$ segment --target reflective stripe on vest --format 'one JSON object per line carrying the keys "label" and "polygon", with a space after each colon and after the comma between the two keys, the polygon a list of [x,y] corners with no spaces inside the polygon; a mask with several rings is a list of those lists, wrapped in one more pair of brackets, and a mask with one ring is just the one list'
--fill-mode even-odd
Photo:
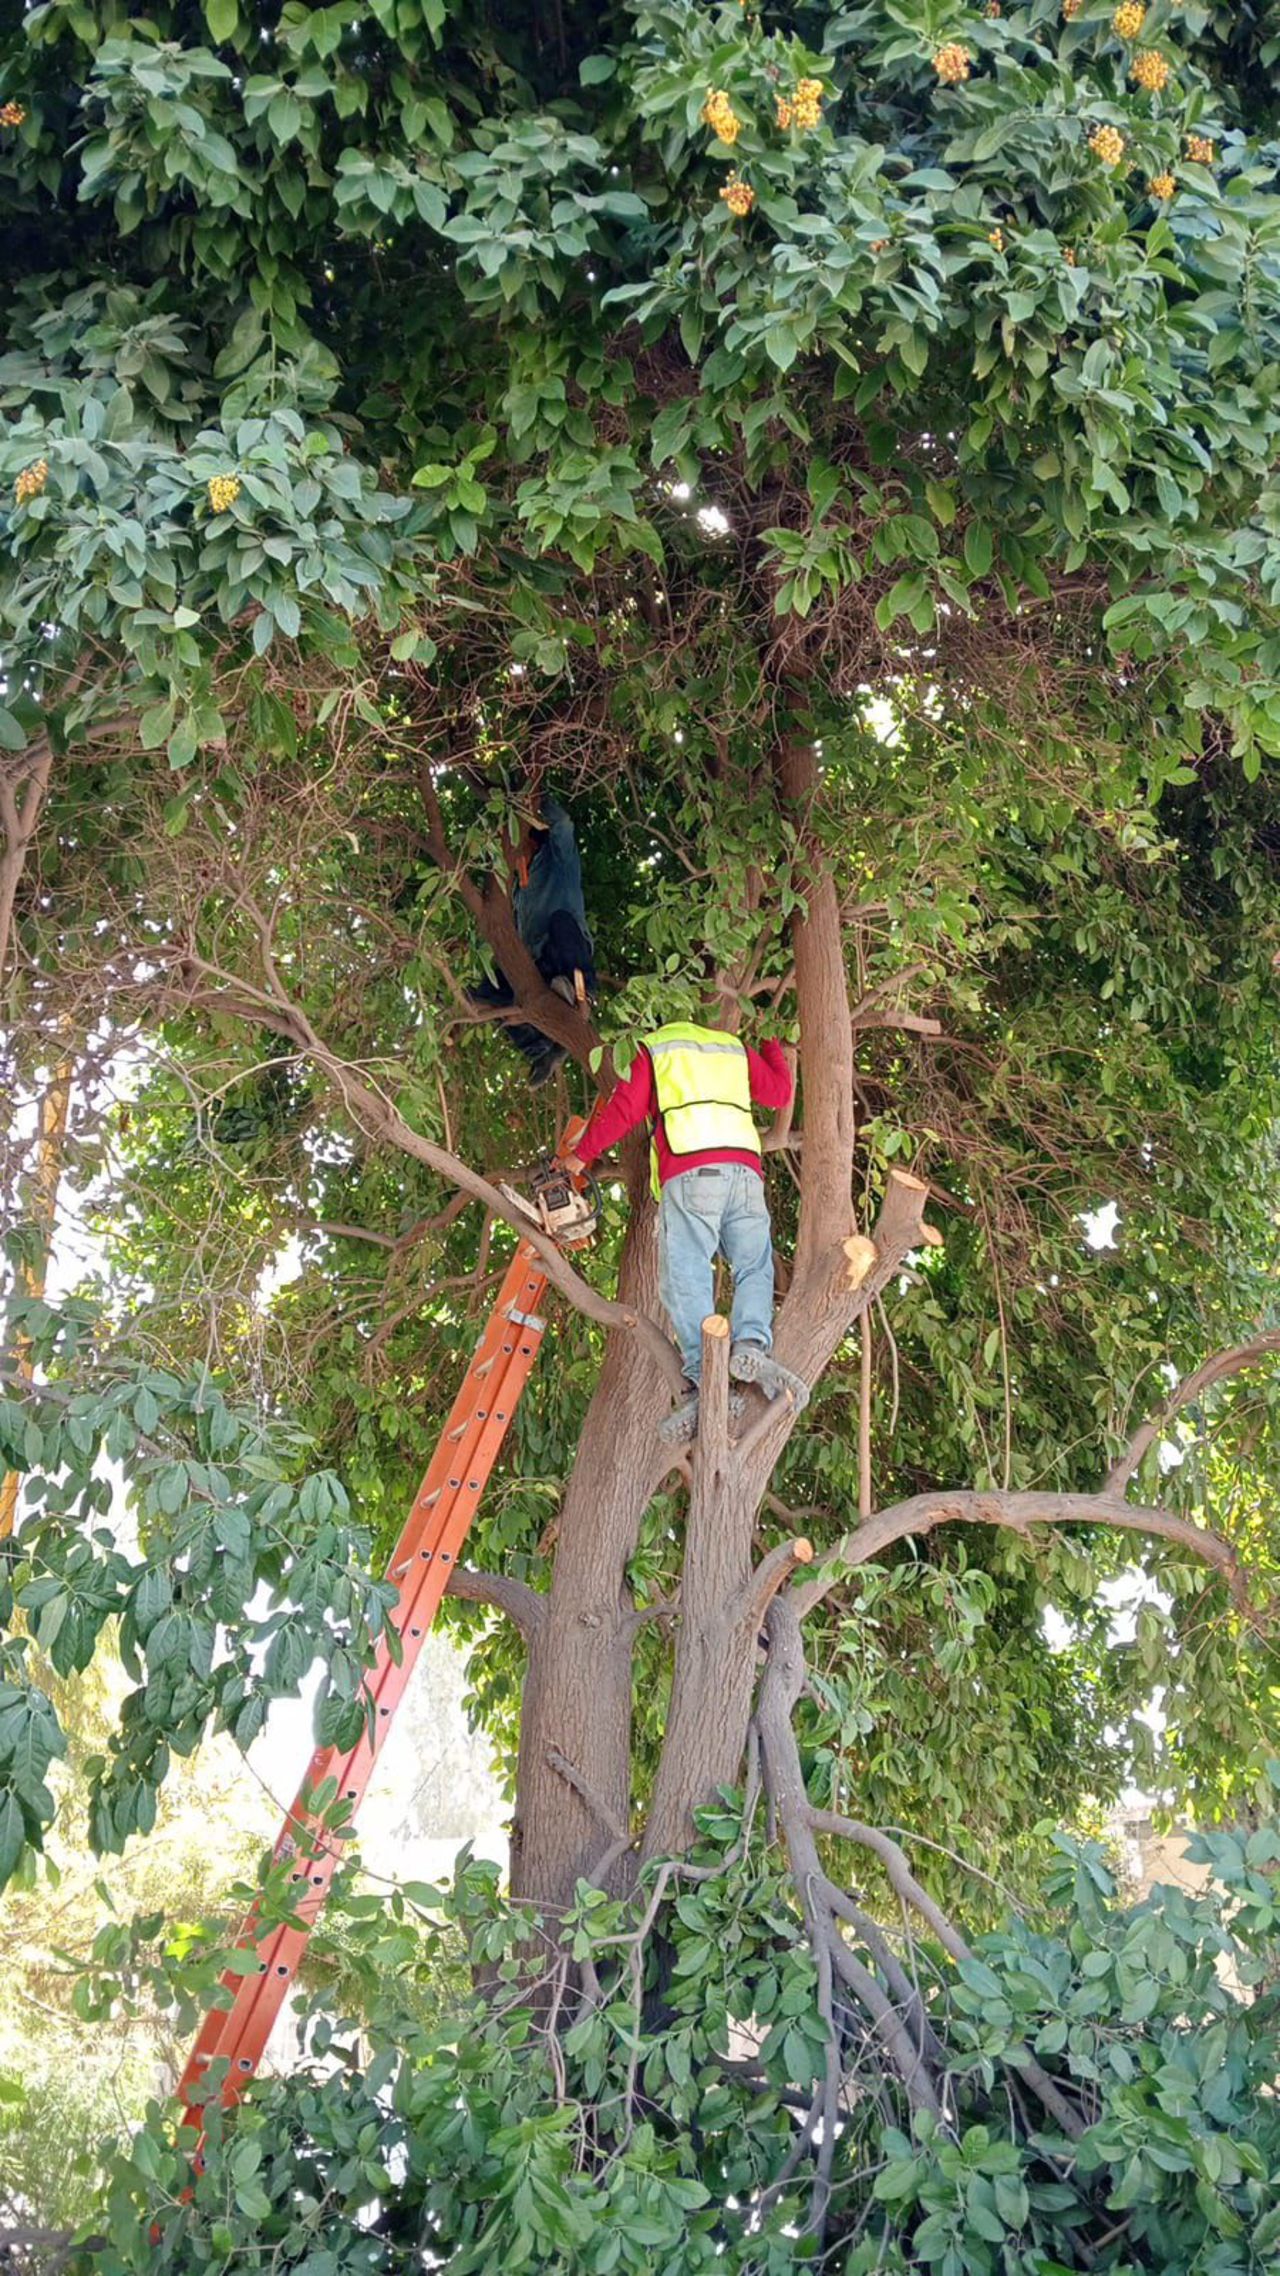
{"label": "reflective stripe on vest", "polygon": [[685,1022],[672,1022],[643,1039],[653,1067],[657,1104],[668,1149],[677,1156],[725,1150],[761,1156],[761,1142],[751,1113],[749,1069],[745,1047],[730,1033]]}

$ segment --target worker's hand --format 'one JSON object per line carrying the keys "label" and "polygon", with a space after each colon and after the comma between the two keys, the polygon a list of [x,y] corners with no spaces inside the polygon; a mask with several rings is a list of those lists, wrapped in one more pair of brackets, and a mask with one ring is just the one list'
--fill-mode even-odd
{"label": "worker's hand", "polygon": [[578,1176],[584,1173],[585,1166],[580,1157],[573,1151],[561,1157],[562,1164],[566,1172],[571,1176]]}

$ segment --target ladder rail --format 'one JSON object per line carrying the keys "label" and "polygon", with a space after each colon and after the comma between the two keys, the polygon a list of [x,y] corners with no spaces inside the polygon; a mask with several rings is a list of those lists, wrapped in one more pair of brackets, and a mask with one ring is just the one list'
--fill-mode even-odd
{"label": "ladder rail", "polygon": [[307,1880],[291,1922],[278,1923],[256,1937],[257,1906],[249,1915],[240,1948],[256,1948],[260,1963],[253,1974],[227,1973],[222,1980],[232,2004],[209,2009],[176,2090],[185,2123],[202,2128],[203,2083],[212,2064],[225,2058],[228,2067],[219,2092],[225,2106],[236,2102],[260,2060],[350,1835],[328,1835],[313,1813],[313,1795],[334,1776],[352,1817],[362,1799],[538,1354],[546,1324],[537,1311],[548,1281],[544,1265],[530,1244],[520,1242],[388,1564],[388,1577],[400,1582],[400,1595],[390,1617],[400,1640],[400,1659],[395,1661],[385,1638],[380,1639],[366,1688],[371,1713],[357,1743],[340,1753],[335,1746],[317,1748],[273,1850],[273,1864],[295,1859],[294,1881]]}

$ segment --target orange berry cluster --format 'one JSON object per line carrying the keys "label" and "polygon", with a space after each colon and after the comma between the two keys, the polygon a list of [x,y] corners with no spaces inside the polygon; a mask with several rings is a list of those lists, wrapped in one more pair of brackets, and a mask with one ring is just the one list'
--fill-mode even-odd
{"label": "orange berry cluster", "polygon": [[235,474],[222,474],[210,479],[207,486],[209,504],[215,514],[229,510],[240,494],[241,483]]}
{"label": "orange berry cluster", "polygon": [[17,127],[23,124],[27,115],[25,108],[17,101],[6,101],[0,108],[0,125],[8,127]]}
{"label": "orange berry cluster", "polygon": [[1166,201],[1171,200],[1175,196],[1177,187],[1175,178],[1171,173],[1163,172],[1151,178],[1149,185],[1150,194],[1155,200]]}
{"label": "orange berry cluster", "polygon": [[1006,240],[1003,230],[997,225],[988,232],[988,241],[995,251],[1002,253],[1005,249]]}
{"label": "orange berry cluster", "polygon": [[737,139],[741,129],[741,124],[726,93],[713,88],[708,91],[701,113],[702,121],[709,126],[722,142],[731,146]]}
{"label": "orange berry cluster", "polygon": [[1089,137],[1089,147],[1102,164],[1112,170],[1122,162],[1127,144],[1123,135],[1114,125],[1104,124],[1095,128]]}
{"label": "orange berry cluster", "polygon": [[756,195],[753,188],[739,176],[733,175],[720,191],[719,196],[733,214],[740,218],[749,215],[756,201]]}
{"label": "orange berry cluster", "polygon": [[1167,57],[1155,49],[1143,49],[1136,54],[1130,69],[1130,76],[1139,87],[1150,93],[1160,93],[1166,86],[1171,75],[1171,65]]}
{"label": "orange berry cluster", "polygon": [[1062,0],[1062,12],[1064,20],[1069,22],[1074,20],[1080,13],[1084,5],[1084,0]]}
{"label": "orange berry cluster", "polygon": [[47,461],[41,458],[18,474],[14,485],[15,501],[18,505],[24,504],[44,491],[49,471]]}
{"label": "orange berry cluster", "polygon": [[1146,7],[1137,0],[1122,0],[1112,16],[1112,28],[1119,37],[1126,40],[1135,40],[1141,32],[1146,16]]}
{"label": "orange berry cluster", "polygon": [[957,85],[969,79],[972,62],[969,53],[962,43],[953,41],[945,44],[934,53],[932,63],[939,80],[946,85]]}
{"label": "orange berry cluster", "polygon": [[1067,246],[1062,248],[1064,263],[1074,269],[1078,264],[1078,257],[1074,248]]}
{"label": "orange berry cluster", "polygon": [[1195,133],[1186,135],[1186,153],[1188,158],[1196,163],[1208,166],[1212,164],[1216,155],[1215,144],[1211,138]]}

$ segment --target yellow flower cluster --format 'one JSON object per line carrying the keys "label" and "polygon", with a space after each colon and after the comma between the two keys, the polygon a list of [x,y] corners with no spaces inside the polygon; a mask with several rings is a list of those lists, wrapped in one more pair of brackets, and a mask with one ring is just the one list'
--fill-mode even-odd
{"label": "yellow flower cluster", "polygon": [[708,91],[701,115],[703,122],[709,126],[722,142],[731,146],[736,140],[741,130],[741,124],[726,93],[713,88]]}
{"label": "yellow flower cluster", "polygon": [[940,81],[946,85],[958,85],[970,77],[971,61],[970,55],[962,43],[953,41],[945,44],[934,53],[932,60],[934,69]]}
{"label": "yellow flower cluster", "polygon": [[818,126],[821,118],[821,103],[825,91],[822,81],[806,78],[799,81],[791,97],[776,96],[776,117],[778,126],[785,130],[794,125],[802,131]]}
{"label": "yellow flower cluster", "polygon": [[17,101],[6,101],[0,108],[0,125],[8,127],[17,127],[23,124],[27,115],[25,108]]}
{"label": "yellow flower cluster", "polygon": [[1129,74],[1137,85],[1149,93],[1160,93],[1166,86],[1171,75],[1171,66],[1167,57],[1155,49],[1143,49],[1135,55]]}
{"label": "yellow flower cluster", "polygon": [[1208,166],[1213,163],[1216,153],[1215,144],[1211,138],[1199,134],[1191,133],[1186,136],[1186,153],[1188,158],[1196,163]]}
{"label": "yellow flower cluster", "polygon": [[235,474],[222,474],[210,479],[207,486],[210,507],[216,515],[229,510],[240,494],[241,483]]}
{"label": "yellow flower cluster", "polygon": [[1146,7],[1137,0],[1122,0],[1112,16],[1112,28],[1119,37],[1126,40],[1136,39],[1142,30],[1146,15]]}
{"label": "yellow flower cluster", "polygon": [[1062,0],[1062,12],[1064,20],[1069,22],[1074,20],[1080,13],[1084,5],[1084,0]]}
{"label": "yellow flower cluster", "polygon": [[752,187],[739,176],[733,175],[720,191],[719,196],[735,216],[742,218],[749,215],[755,203],[755,193]]}
{"label": "yellow flower cluster", "polygon": [[1078,257],[1075,249],[1069,246],[1062,247],[1064,263],[1074,269],[1078,264]]}
{"label": "yellow flower cluster", "polygon": [[22,505],[41,493],[45,487],[49,471],[47,461],[41,458],[18,474],[14,487],[16,504]]}
{"label": "yellow flower cluster", "polygon": [[1001,253],[1005,250],[1006,239],[1003,231],[997,224],[988,234],[988,241],[995,251]]}
{"label": "yellow flower cluster", "polygon": [[1151,178],[1149,185],[1150,194],[1155,200],[1166,201],[1171,200],[1176,195],[1176,179],[1171,173],[1163,172]]}
{"label": "yellow flower cluster", "polygon": [[1089,148],[1104,166],[1111,169],[1119,165],[1124,157],[1126,146],[1125,138],[1117,128],[1108,124],[1097,126],[1089,137]]}

